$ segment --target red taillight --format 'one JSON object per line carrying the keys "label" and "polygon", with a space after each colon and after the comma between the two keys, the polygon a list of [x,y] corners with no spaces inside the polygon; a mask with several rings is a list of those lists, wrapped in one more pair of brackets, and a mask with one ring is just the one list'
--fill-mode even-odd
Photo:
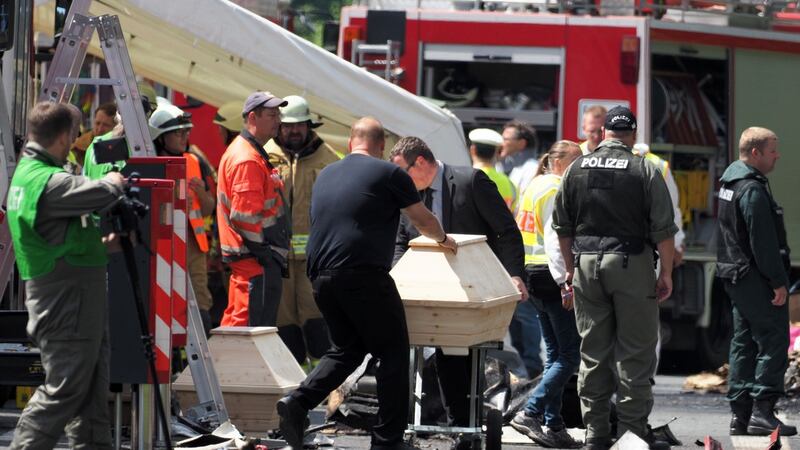
{"label": "red taillight", "polygon": [[355,40],[363,40],[364,27],[355,25],[345,26],[342,35],[342,47],[340,55],[343,58],[347,60],[351,60],[352,46],[352,42]]}
{"label": "red taillight", "polygon": [[621,82],[625,84],[635,84],[638,82],[639,72],[639,62],[640,38],[636,36],[624,36],[622,39],[621,51],[620,68]]}

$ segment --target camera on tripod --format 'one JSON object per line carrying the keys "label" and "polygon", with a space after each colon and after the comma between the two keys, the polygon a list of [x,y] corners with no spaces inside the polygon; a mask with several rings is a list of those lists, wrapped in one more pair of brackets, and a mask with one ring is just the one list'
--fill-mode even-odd
{"label": "camera on tripod", "polygon": [[[150,381],[155,382],[159,379],[156,364],[154,338],[148,319],[149,298],[142,286],[134,246],[134,240],[142,243],[143,234],[138,231],[140,222],[147,224],[147,220],[143,220],[149,214],[150,206],[146,203],[151,200],[146,192],[144,203],[140,197],[139,181],[141,177],[137,172],[128,174],[122,195],[103,213],[104,221],[110,225],[111,231],[119,236],[119,241],[124,259],[125,273],[129,281],[139,324],[140,339]],[[95,160],[98,164],[110,164],[108,171],[122,171],[130,155],[126,139],[123,137],[94,142]],[[162,430],[170,430],[169,421],[161,395],[155,395],[157,413]],[[171,450],[172,446],[169,431],[164,436],[166,449]],[[139,250],[152,255],[150,248],[147,244],[139,246]]]}
{"label": "camera on tripod", "polygon": [[133,173],[127,179],[123,194],[109,211],[109,219],[113,232],[117,234],[127,233],[128,234],[138,232],[138,225],[140,220],[146,216],[149,210],[149,206],[141,201],[139,196],[140,190],[135,184],[140,178],[137,173]]}
{"label": "camera on tripod", "polygon": [[[128,176],[123,194],[109,210],[109,220],[113,232],[117,234],[137,232],[139,220],[145,217],[149,210],[149,206],[140,200],[140,190],[135,184],[140,178],[139,174],[134,172]],[[94,142],[95,161],[99,164],[111,164],[111,171],[121,171],[130,155],[125,137],[120,137]]]}

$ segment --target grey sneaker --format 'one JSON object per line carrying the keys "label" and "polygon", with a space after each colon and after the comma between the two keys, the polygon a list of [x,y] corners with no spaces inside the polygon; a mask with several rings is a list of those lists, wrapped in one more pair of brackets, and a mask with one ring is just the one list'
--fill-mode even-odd
{"label": "grey sneaker", "polygon": [[535,439],[540,445],[547,448],[570,449],[575,449],[583,447],[583,442],[574,439],[568,432],[566,428],[563,428],[559,430],[554,430],[547,427],[547,430]]}
{"label": "grey sneaker", "polygon": [[511,427],[537,442],[537,437],[543,434],[542,426],[543,422],[543,415],[530,416],[525,413],[525,411],[519,411],[514,417],[510,423]]}

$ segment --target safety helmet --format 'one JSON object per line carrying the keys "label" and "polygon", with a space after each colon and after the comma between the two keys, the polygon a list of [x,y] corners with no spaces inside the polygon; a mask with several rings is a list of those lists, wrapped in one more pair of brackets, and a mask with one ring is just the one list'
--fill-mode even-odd
{"label": "safety helmet", "polygon": [[[153,113],[157,109],[158,105],[156,99],[157,96],[155,90],[152,85],[144,81],[137,82],[137,88],[143,102],[143,105],[146,114]],[[149,107],[149,112],[147,106],[144,105],[146,102]]]}
{"label": "safety helmet", "polygon": [[648,144],[644,143],[636,143],[633,147],[632,149],[632,153],[638,156],[643,156],[648,153],[650,152],[650,147]]}
{"label": "safety helmet", "polygon": [[220,106],[214,118],[213,123],[221,126],[233,132],[240,132],[244,127],[244,121],[242,115],[242,107],[243,101],[231,101]]}
{"label": "safety helmet", "polygon": [[159,136],[167,132],[181,129],[192,128],[191,114],[185,112],[179,108],[173,105],[161,105],[154,111],[149,120],[152,138],[155,139]]}
{"label": "safety helmet", "polygon": [[284,99],[287,103],[284,107],[280,107],[281,117],[281,123],[298,123],[312,121],[308,103],[304,98],[296,95],[285,96]]}

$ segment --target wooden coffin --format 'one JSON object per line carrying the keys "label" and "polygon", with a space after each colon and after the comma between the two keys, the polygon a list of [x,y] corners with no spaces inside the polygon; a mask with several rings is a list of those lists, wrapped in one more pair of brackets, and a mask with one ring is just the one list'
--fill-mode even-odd
{"label": "wooden coffin", "polygon": [[[278,419],[275,404],[283,396],[297,387],[305,377],[304,372],[278,335],[276,327],[222,327],[214,329],[208,343],[215,370],[221,386],[226,407],[232,423],[243,433],[247,435],[265,436],[268,431],[278,428]],[[173,384],[173,388],[183,408],[190,407],[198,404],[190,369],[187,367]]]}
{"label": "wooden coffin", "polygon": [[484,342],[503,341],[517,303],[521,296],[508,274],[488,245],[485,236],[475,235],[451,235],[458,244],[457,255],[443,248],[428,238],[420,237],[410,241],[408,250],[391,272],[404,304],[411,344],[444,347],[467,347]]}

